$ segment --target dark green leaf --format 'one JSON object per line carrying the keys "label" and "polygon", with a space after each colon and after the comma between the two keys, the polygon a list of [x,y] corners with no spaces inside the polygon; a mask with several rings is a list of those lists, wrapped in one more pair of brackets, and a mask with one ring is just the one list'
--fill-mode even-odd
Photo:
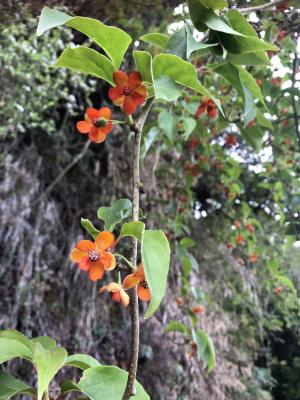
{"label": "dark green leaf", "polygon": [[130,216],[132,211],[132,202],[128,199],[119,199],[110,207],[100,207],[97,212],[97,218],[105,221],[104,229],[112,231],[114,229],[115,225],[119,223]]}
{"label": "dark green leaf", "polygon": [[8,374],[3,371],[0,371],[0,400],[8,400],[12,397],[16,395],[21,395],[21,394],[30,396],[35,397],[36,395],[35,391],[26,384],[23,382]]}
{"label": "dark green leaf", "polygon": [[181,58],[186,59],[187,47],[187,37],[185,25],[184,26],[173,34],[169,39],[167,47],[167,50],[171,53]]}
{"label": "dark green leaf", "polygon": [[100,232],[99,230],[95,228],[91,221],[88,219],[81,218],[81,224],[82,226],[93,238],[95,240],[97,236]]}

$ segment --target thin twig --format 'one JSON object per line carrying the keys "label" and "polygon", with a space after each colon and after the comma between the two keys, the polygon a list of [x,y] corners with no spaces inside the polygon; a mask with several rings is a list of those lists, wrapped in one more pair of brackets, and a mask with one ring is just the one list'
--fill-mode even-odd
{"label": "thin twig", "polygon": [[260,5],[246,8],[238,9],[239,12],[245,14],[253,12],[262,10],[268,8],[270,8],[276,5],[284,2],[286,0],[273,0],[275,1],[271,1],[265,4]]}
{"label": "thin twig", "polygon": [[86,152],[88,148],[91,143],[90,141],[87,141],[84,147],[80,153],[76,155],[72,161],[65,167],[57,177],[46,189],[35,201],[31,203],[31,207],[32,206],[40,202],[40,200],[50,193],[53,189],[66,174],[75,164],[79,162]]}
{"label": "thin twig", "polygon": [[[128,400],[136,394],[135,381],[137,371],[139,348],[139,312],[138,303],[137,288],[136,286],[131,290],[130,297],[132,326],[131,341],[131,356],[128,371],[128,377],[126,387],[123,396],[123,400]],[[146,119],[152,104],[152,99],[146,105],[144,111],[136,125],[130,118],[130,127],[134,135],[133,160],[133,175],[132,198],[132,221],[139,221],[139,206],[140,172],[140,152],[142,131]],[[137,261],[137,251],[138,243],[137,239],[133,238],[132,245],[131,263],[136,267]]]}

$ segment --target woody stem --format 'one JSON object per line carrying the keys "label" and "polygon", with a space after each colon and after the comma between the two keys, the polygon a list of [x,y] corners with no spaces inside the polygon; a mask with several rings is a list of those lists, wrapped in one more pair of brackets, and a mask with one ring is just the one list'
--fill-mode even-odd
{"label": "woody stem", "polygon": [[[126,388],[123,395],[123,400],[128,400],[136,394],[135,381],[137,370],[139,347],[139,312],[137,290],[137,286],[131,289],[130,297],[132,330],[131,337],[131,354],[128,372],[128,376]],[[140,170],[139,165],[141,141],[142,129],[152,104],[152,99],[144,106],[144,111],[137,124],[134,123],[131,116],[129,116],[129,125],[131,130],[134,134],[133,157],[132,172],[133,176],[132,197],[132,221],[139,221],[139,208]],[[137,261],[137,253],[138,243],[137,239],[133,238],[132,243],[131,263],[136,267]]]}

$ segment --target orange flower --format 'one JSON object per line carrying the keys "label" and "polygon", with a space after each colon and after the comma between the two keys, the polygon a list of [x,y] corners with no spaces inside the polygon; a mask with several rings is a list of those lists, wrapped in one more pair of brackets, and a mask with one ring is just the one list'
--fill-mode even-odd
{"label": "orange flower", "polygon": [[182,297],[178,297],[176,300],[177,305],[179,306],[183,306],[184,305],[184,301]]}
{"label": "orange flower", "polygon": [[112,300],[118,302],[122,303],[123,306],[127,307],[129,303],[130,300],[128,295],[124,290],[121,285],[118,284],[114,282],[112,282],[107,285],[106,285],[99,289],[99,293],[103,293],[105,291],[109,292],[111,295]]}
{"label": "orange flower", "polygon": [[133,114],[136,110],[138,106],[144,102],[147,95],[147,91],[146,87],[141,84],[142,82],[140,73],[136,71],[129,73],[129,75],[122,71],[119,70],[114,73],[113,78],[114,82],[116,83],[116,87],[110,88],[108,93],[109,97],[115,105],[120,106],[125,113],[129,115]]}
{"label": "orange flower", "polygon": [[79,264],[79,268],[84,271],[88,271],[89,277],[92,281],[96,281],[101,279],[104,274],[104,270],[110,271],[114,269],[116,265],[116,261],[114,256],[110,252],[104,251],[113,246],[115,241],[114,236],[111,232],[107,231],[103,231],[98,234],[94,242],[87,240],[82,240],[77,243],[75,248],[71,251],[70,256],[71,261]]}
{"label": "orange flower", "polygon": [[237,235],[235,239],[236,243],[240,245],[244,245],[245,244],[245,240],[243,236],[241,235]]}
{"label": "orange flower", "polygon": [[191,311],[194,313],[199,314],[203,314],[205,310],[203,306],[195,306],[191,308]]}
{"label": "orange flower", "polygon": [[144,268],[142,263],[140,263],[136,272],[125,277],[125,278],[122,285],[125,290],[127,290],[137,285],[138,285],[137,290],[138,297],[143,301],[149,301],[151,298],[151,293],[145,280]]}
{"label": "orange flower", "polygon": [[283,290],[284,289],[280,286],[276,287],[274,290],[275,294],[280,294]]}
{"label": "orange flower", "polygon": [[252,253],[248,255],[248,261],[251,263],[255,263],[257,261],[258,257],[255,253]]}
{"label": "orange flower", "polygon": [[241,227],[241,223],[239,222],[241,221],[235,220],[233,224],[233,225],[236,229],[240,229]]}
{"label": "orange flower", "polygon": [[103,107],[98,110],[94,108],[87,108],[85,116],[85,120],[77,122],[76,126],[79,132],[83,134],[88,134],[90,140],[96,143],[101,143],[106,139],[106,135],[112,130],[112,123],[110,120],[111,115],[111,111],[108,107]]}
{"label": "orange flower", "polygon": [[215,118],[217,114],[217,107],[214,101],[213,100],[206,97],[203,97],[197,111],[196,111],[195,115],[196,117],[200,117],[203,113],[207,112],[208,116],[211,118]]}
{"label": "orange flower", "polygon": [[254,233],[255,232],[255,228],[254,225],[249,223],[250,224],[246,224],[245,227],[250,233]]}

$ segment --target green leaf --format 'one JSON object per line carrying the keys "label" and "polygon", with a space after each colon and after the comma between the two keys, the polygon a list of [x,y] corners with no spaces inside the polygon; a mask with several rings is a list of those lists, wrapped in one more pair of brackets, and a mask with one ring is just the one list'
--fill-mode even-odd
{"label": "green leaf", "polygon": [[196,242],[192,239],[188,237],[184,237],[186,238],[182,238],[179,243],[180,246],[186,248],[194,247],[196,244]]}
{"label": "green leaf", "polygon": [[12,397],[16,395],[21,395],[21,394],[30,396],[35,397],[35,393],[34,389],[30,388],[28,385],[3,371],[0,371],[0,400],[8,400]]}
{"label": "green leaf", "polygon": [[256,108],[255,106],[253,97],[251,93],[246,85],[242,84],[242,85],[244,92],[245,113],[244,116],[244,129],[249,123],[249,122],[254,120],[256,116]]}
{"label": "green leaf", "polygon": [[[106,399],[113,400],[121,400],[126,386],[128,373],[121,369],[113,366],[97,366],[99,367],[90,368],[84,371],[82,377],[77,385],[80,390],[92,400]],[[136,393],[134,397],[135,400],[150,400],[150,398],[141,385],[135,380]]]}
{"label": "green leaf", "polygon": [[45,7],[42,11],[39,21],[37,32],[38,36],[47,30],[64,24],[81,32],[90,38],[102,48],[110,58],[115,68],[118,69],[123,61],[124,55],[128,48],[128,47],[132,40],[130,36],[127,33],[120,29],[112,26],[108,26],[97,20],[92,18],[82,17],[73,17],[61,12]]}
{"label": "green leaf", "polygon": [[178,87],[174,81],[173,79],[172,79],[168,76],[161,76],[154,80],[154,84],[155,98],[157,99],[161,99],[167,101],[175,101],[180,97],[182,92]]}
{"label": "green leaf", "polygon": [[56,341],[50,337],[46,336],[39,336],[41,337],[37,337],[31,340],[33,344],[36,343],[40,343],[46,350],[50,350],[56,348]]}
{"label": "green leaf", "polygon": [[68,68],[75,71],[95,76],[104,80],[113,85],[115,85],[113,79],[113,75],[115,68],[111,61],[108,60],[108,58],[100,54],[96,51],[92,49],[82,46],[80,46],[72,49],[70,48],[65,49],[56,62],[52,67],[63,67]]}
{"label": "green leaf", "polygon": [[273,126],[271,120],[267,119],[263,114],[260,109],[257,109],[256,112],[256,120],[259,125],[266,128],[270,130],[273,130]]}
{"label": "green leaf", "polygon": [[260,88],[253,77],[252,76],[247,70],[241,67],[237,67],[239,71],[239,75],[240,77],[241,83],[245,85],[251,93],[254,99],[258,99],[264,107],[265,107],[267,111],[268,109],[266,105]]}
{"label": "green leaf", "polygon": [[223,9],[223,8],[228,6],[228,4],[226,0],[200,0],[200,1],[205,7],[210,8],[216,10]]}
{"label": "green leaf", "polygon": [[196,0],[188,0],[188,5],[191,18],[192,21],[197,30],[204,31],[208,29],[208,28],[214,31],[225,33],[232,35],[238,35],[242,36],[243,35],[233,29],[217,14],[210,8],[206,8],[202,3],[202,1]]}
{"label": "green leaf", "polygon": [[4,337],[0,337],[0,364],[5,362],[14,358],[22,358],[26,359],[30,361],[32,360],[32,352],[28,346],[18,339],[12,339]]}
{"label": "green leaf", "polygon": [[78,388],[77,384],[70,380],[65,380],[61,386],[61,395],[65,395],[64,396],[69,393],[72,392],[76,391],[80,392],[82,391]]}
{"label": "green leaf", "polygon": [[71,366],[84,370],[88,368],[93,367],[100,365],[99,361],[92,357],[88,355],[84,354],[73,354],[75,355],[68,356],[65,361],[64,366]]}
{"label": "green leaf", "polygon": [[95,240],[97,236],[100,232],[99,230],[95,228],[95,227],[89,219],[81,218],[81,224],[82,226],[93,238]]}
{"label": "green leaf", "polygon": [[240,128],[241,133],[243,137],[250,146],[255,150],[259,150],[261,147],[263,141],[263,137],[264,133],[260,127],[256,124],[256,125],[249,127],[244,128]]}
{"label": "green leaf", "polygon": [[136,69],[141,74],[142,78],[142,80],[148,82],[152,83],[152,76],[151,72],[152,70],[152,57],[150,53],[146,51],[139,51],[135,50],[137,51],[133,51],[133,56],[135,61]]}
{"label": "green leaf", "polygon": [[185,25],[184,26],[174,33],[169,39],[167,47],[167,50],[171,53],[181,58],[186,59],[187,47],[187,37]]}
{"label": "green leaf", "polygon": [[276,274],[275,277],[276,280],[281,283],[288,288],[294,292],[296,292],[295,287],[293,283],[289,278],[285,276],[280,274]]}
{"label": "green leaf", "polygon": [[140,37],[140,41],[141,40],[147,43],[166,49],[168,44],[169,36],[164,34],[158,33],[150,33]]}
{"label": "green leaf", "polygon": [[32,354],[33,349],[33,345],[30,339],[26,337],[26,336],[15,330],[3,330],[1,331],[0,332],[0,338],[4,338],[8,339],[15,340],[25,345],[29,350]]}
{"label": "green leaf", "polygon": [[176,129],[176,120],[172,114],[167,111],[163,111],[159,113],[158,120],[158,125],[166,135],[172,145],[174,142],[174,137]]}
{"label": "green leaf", "polygon": [[142,257],[146,280],[151,293],[151,299],[144,318],[149,318],[158,308],[163,298],[165,292],[169,267],[170,261],[170,249],[168,241],[162,230],[145,230],[144,233],[141,249]]}
{"label": "green leaf", "polygon": [[192,263],[188,255],[185,255],[181,257],[182,268],[184,277],[187,278],[191,272],[192,270]]}
{"label": "green leaf", "polygon": [[190,27],[187,24],[186,27],[187,40],[186,53],[186,58],[189,58],[192,53],[199,50],[204,50],[208,48],[218,46],[218,43],[200,43],[198,42],[194,39],[193,34]]}
{"label": "green leaf", "polygon": [[207,333],[200,329],[197,329],[192,331],[193,340],[196,342],[197,346],[197,353],[198,357],[202,358],[204,362],[207,367],[208,372],[211,372],[214,367],[215,359],[215,353],[213,343],[210,337]]}
{"label": "green leaf", "polygon": [[33,360],[36,366],[38,378],[38,400],[41,400],[45,391],[48,390],[48,385],[59,370],[63,366],[67,356],[67,353],[65,349],[61,347],[57,347],[47,350],[43,347],[41,343],[37,342],[34,345],[34,356]]}
{"label": "green leaf", "polygon": [[131,221],[133,222],[125,223],[122,225],[119,238],[122,238],[126,236],[130,236],[135,238],[140,241],[142,241],[143,235],[145,229],[145,225],[143,222],[139,221]]}
{"label": "green leaf", "polygon": [[232,54],[228,51],[226,58],[231,64],[238,65],[259,65],[270,66],[271,64],[268,57],[265,52],[261,51],[260,52],[241,54]]}
{"label": "green leaf", "polygon": [[165,329],[165,332],[180,332],[186,335],[190,334],[189,333],[189,329],[186,325],[181,322],[171,320],[167,325]]}
{"label": "green leaf", "polygon": [[119,223],[130,216],[132,211],[132,202],[128,199],[119,199],[110,207],[100,207],[97,212],[97,218],[105,221],[104,229],[112,231],[114,229],[115,225]]}
{"label": "green leaf", "polygon": [[239,74],[239,70],[234,66],[228,63],[226,63],[221,65],[214,69],[215,72],[222,76],[230,82],[237,91],[242,97],[244,100],[244,91],[241,82]]}
{"label": "green leaf", "polygon": [[199,82],[197,76],[197,72],[194,66],[190,63],[174,55],[164,54],[160,54],[154,57],[153,64],[153,76],[155,80],[160,76],[168,76],[173,79],[177,83],[183,85],[199,93],[207,96],[213,99],[223,114],[223,112],[219,100],[212,97],[212,96]]}
{"label": "green leaf", "polygon": [[183,123],[184,135],[184,139],[187,140],[191,134],[192,134],[195,129],[197,124],[195,119],[190,117],[186,117],[182,119]]}

